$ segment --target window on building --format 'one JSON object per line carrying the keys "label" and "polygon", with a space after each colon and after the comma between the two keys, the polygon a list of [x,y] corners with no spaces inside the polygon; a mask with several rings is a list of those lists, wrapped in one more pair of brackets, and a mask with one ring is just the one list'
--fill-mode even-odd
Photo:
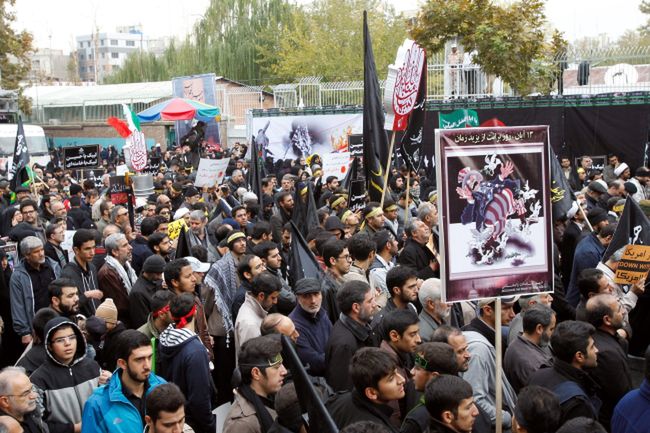
{"label": "window on building", "polygon": [[84,60],[85,59],[85,55],[82,53],[79,54],[79,59],[82,60]]}
{"label": "window on building", "polygon": [[92,72],[94,71],[94,67],[92,66],[88,66],[88,72]]}
{"label": "window on building", "polygon": [[135,41],[129,40],[126,41],[126,46],[133,47],[135,46]]}
{"label": "window on building", "polygon": [[83,48],[83,42],[79,42],[79,48]]}
{"label": "window on building", "polygon": [[116,52],[112,52],[111,54],[111,58],[116,59],[120,58],[119,57],[119,53]]}
{"label": "window on building", "polygon": [[81,66],[79,69],[81,73],[84,73],[86,69],[84,66]]}
{"label": "window on building", "polygon": [[101,54],[101,58],[104,59],[105,57],[105,53],[102,52]]}
{"label": "window on building", "polygon": [[91,53],[92,54],[88,54],[88,60],[92,60],[93,58],[93,54]]}
{"label": "window on building", "polygon": [[112,39],[110,41],[110,45],[115,46],[119,45],[118,44],[118,40]]}
{"label": "window on building", "polygon": [[103,46],[104,46],[105,42],[105,40],[103,39],[100,40],[100,45]]}

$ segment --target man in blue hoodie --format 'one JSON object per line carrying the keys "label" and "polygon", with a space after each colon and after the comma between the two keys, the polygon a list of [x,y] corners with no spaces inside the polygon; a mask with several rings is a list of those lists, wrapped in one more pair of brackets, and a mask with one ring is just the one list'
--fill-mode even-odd
{"label": "man in blue hoodie", "polygon": [[82,433],[124,433],[143,430],[145,424],[146,398],[155,387],[165,383],[164,379],[152,373],[152,349],[150,339],[138,331],[129,329],[121,333],[117,338],[116,344],[117,368],[107,385],[97,388],[84,407],[82,425]]}
{"label": "man in blue hoodie", "polygon": [[195,332],[195,321],[196,307],[193,293],[182,293],[170,301],[170,312],[174,321],[160,336],[160,346],[161,376],[167,380],[176,384],[186,396],[186,421],[196,433],[213,433],[216,428],[216,419],[212,412],[211,398],[213,393],[208,352]]}

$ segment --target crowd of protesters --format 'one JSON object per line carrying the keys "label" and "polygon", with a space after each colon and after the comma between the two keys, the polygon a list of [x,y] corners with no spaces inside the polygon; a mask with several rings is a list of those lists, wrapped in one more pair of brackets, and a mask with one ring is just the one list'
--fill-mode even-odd
{"label": "crowd of protesters", "polygon": [[[61,167],[56,153],[47,167],[34,167],[38,183],[11,191],[7,180],[0,180],[2,219],[0,232],[6,244],[0,251],[0,315],[3,321],[0,381],[0,432],[59,433],[216,431],[219,424],[225,433],[310,432],[298,402],[302,399],[285,364],[281,336],[287,336],[336,426],[344,432],[492,432],[499,417],[503,430],[521,433],[650,431],[645,415],[650,411],[650,333],[645,326],[644,280],[625,290],[612,281],[622,250],[601,263],[628,194],[650,213],[650,170],[641,166],[633,172],[613,154],[603,172],[593,169],[587,156],[576,169],[568,158],[561,158],[561,165],[582,206],[554,224],[555,292],[503,299],[499,330],[494,298],[450,304],[443,302],[439,270],[437,194],[430,175],[393,169],[383,203],[369,202],[358,212],[349,211],[348,191],[336,176],[323,177],[318,156],[266,165],[260,191],[250,181],[251,165],[242,152],[230,154],[231,164],[221,185],[195,187],[196,174],[187,151],[163,152],[156,146],[150,156],[161,158],[161,171],[153,176],[155,193],[130,205],[113,204],[109,192],[110,178],[122,157],[114,148],[102,150],[103,176],[82,182]],[[297,230],[303,234],[320,272],[305,279],[296,267]],[[647,361],[646,378],[637,391],[627,359],[628,346]],[[503,369],[496,371],[496,333],[503,333]],[[305,204],[313,198],[316,208],[314,224],[306,228]],[[496,406],[497,375],[501,375],[503,399],[500,415]],[[188,231],[174,235],[168,226],[181,219]],[[230,403],[226,417],[217,420],[214,408]]]}

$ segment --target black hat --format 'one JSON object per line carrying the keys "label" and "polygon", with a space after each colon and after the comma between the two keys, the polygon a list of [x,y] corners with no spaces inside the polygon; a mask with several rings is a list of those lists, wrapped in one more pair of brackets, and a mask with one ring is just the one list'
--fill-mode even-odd
{"label": "black hat", "polygon": [[607,221],[607,211],[601,208],[595,207],[594,206],[587,214],[587,218],[589,222],[592,226],[594,226],[603,221]]}
{"label": "black hat", "polygon": [[30,191],[31,190],[27,187],[21,185],[17,187],[16,188],[15,193],[27,192],[28,194]]}
{"label": "black hat", "polygon": [[639,191],[638,190],[635,184],[629,181],[624,183],[624,188],[627,194],[631,194],[632,195],[637,193]]}
{"label": "black hat", "polygon": [[163,273],[165,266],[166,262],[160,255],[155,254],[148,257],[144,262],[142,269],[143,272],[154,273]]}
{"label": "black hat", "polygon": [[321,292],[321,284],[319,280],[312,278],[303,278],[297,282],[294,291],[296,295],[312,293]]}
{"label": "black hat", "polygon": [[650,177],[650,169],[644,166],[640,166],[642,167],[637,168],[635,172],[635,176],[640,177]]}
{"label": "black hat", "polygon": [[329,231],[336,230],[342,230],[340,231],[344,233],[345,227],[341,221],[337,216],[331,216],[327,218],[327,219],[324,226],[325,230]]}

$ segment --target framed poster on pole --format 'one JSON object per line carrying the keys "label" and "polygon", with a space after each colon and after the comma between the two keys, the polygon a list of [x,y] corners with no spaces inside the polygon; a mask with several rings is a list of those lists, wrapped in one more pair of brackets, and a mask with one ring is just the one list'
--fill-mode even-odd
{"label": "framed poster on pole", "polygon": [[436,159],[439,163],[438,170],[440,229],[441,277],[444,299],[449,302],[504,296],[533,294],[553,291],[552,231],[549,171],[549,143],[547,126],[474,128],[436,130]]}

